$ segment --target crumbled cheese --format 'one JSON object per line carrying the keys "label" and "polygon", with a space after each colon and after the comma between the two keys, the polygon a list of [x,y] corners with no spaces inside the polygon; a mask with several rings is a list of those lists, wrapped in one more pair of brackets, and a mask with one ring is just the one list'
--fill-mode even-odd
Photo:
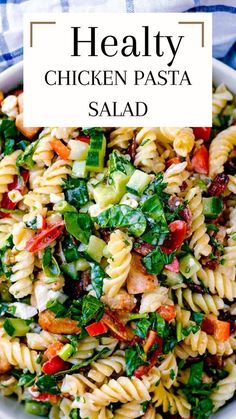
{"label": "crumbled cheese", "polygon": [[2,112],[8,116],[9,117],[16,118],[18,114],[17,97],[13,95],[9,95],[3,100],[2,105]]}
{"label": "crumbled cheese", "polygon": [[13,307],[14,309],[14,316],[23,319],[28,319],[34,317],[38,312],[36,308],[30,305],[24,303],[16,302],[14,303],[9,304],[9,307]]}
{"label": "crumbled cheese", "polygon": [[8,195],[9,199],[14,203],[17,203],[23,199],[23,197],[19,190],[14,189],[10,191],[9,190]]}
{"label": "crumbled cheese", "polygon": [[50,196],[50,202],[52,203],[56,203],[62,200],[64,200],[65,196],[64,198],[64,193],[51,193]]}
{"label": "crumbled cheese", "polygon": [[57,291],[50,290],[49,285],[44,284],[40,283],[36,283],[34,292],[35,294],[36,306],[39,312],[41,312],[45,310],[48,302],[49,301],[53,299],[57,299],[62,303],[67,299],[66,295],[61,292]]}
{"label": "crumbled cheese", "polygon": [[52,137],[56,137],[58,139],[62,139],[66,141],[67,140],[70,138],[75,138],[77,135],[78,137],[78,131],[74,131],[77,129],[73,127],[69,128],[70,127],[53,127],[51,131],[51,135]]}
{"label": "crumbled cheese", "polygon": [[120,204],[124,204],[129,206],[133,208],[137,208],[138,206],[138,204],[137,197],[136,197],[133,195],[129,193],[126,193],[122,198],[120,202]]}

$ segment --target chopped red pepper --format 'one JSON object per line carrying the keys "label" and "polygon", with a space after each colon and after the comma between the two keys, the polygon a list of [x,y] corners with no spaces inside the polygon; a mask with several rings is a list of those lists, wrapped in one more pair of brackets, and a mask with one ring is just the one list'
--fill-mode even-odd
{"label": "chopped red pepper", "polygon": [[62,141],[58,139],[54,138],[53,137],[50,141],[50,144],[52,148],[61,158],[61,159],[65,160],[69,159],[70,151],[68,147],[64,145]]}
{"label": "chopped red pepper", "polygon": [[215,339],[222,342],[228,340],[230,336],[230,324],[229,322],[217,320],[215,327],[214,335]]}
{"label": "chopped red pepper", "polygon": [[144,352],[147,353],[156,342],[157,338],[157,332],[152,330],[150,330],[146,339],[143,346]]}
{"label": "chopped red pepper", "polygon": [[45,402],[47,401],[51,403],[52,404],[57,404],[60,399],[60,396],[58,395],[53,395],[49,393],[45,392],[43,393],[42,393],[37,396],[33,397],[33,400],[41,401],[45,401]]}
{"label": "chopped red pepper", "polygon": [[48,361],[43,364],[42,367],[42,371],[46,374],[54,374],[56,373],[67,369],[69,365],[69,363],[64,361],[60,357],[56,355]]}
{"label": "chopped red pepper", "polygon": [[85,327],[86,330],[90,336],[97,336],[106,333],[108,331],[108,327],[101,321],[100,321],[92,323],[88,326]]}
{"label": "chopped red pepper", "polygon": [[169,322],[169,321],[173,320],[176,316],[176,312],[175,307],[174,305],[170,305],[166,304],[167,305],[161,305],[157,310],[157,311],[164,320]]}
{"label": "chopped red pepper", "polygon": [[182,244],[186,236],[187,229],[187,225],[185,221],[180,220],[176,220],[176,221],[171,222],[168,227],[169,227],[170,233],[166,240],[164,242],[160,247],[163,253],[168,254],[172,253],[173,252],[179,248]]}
{"label": "chopped red pepper", "polygon": [[177,164],[181,163],[182,159],[179,157],[174,157],[172,158],[168,160],[167,159],[166,166],[167,168],[171,166],[173,164]]}
{"label": "chopped red pepper", "polygon": [[206,174],[207,176],[209,169],[209,153],[207,149],[203,144],[199,149],[196,150],[191,161],[192,167],[194,171],[201,174]]}
{"label": "chopped red pepper", "polygon": [[179,271],[179,262],[177,258],[178,257],[174,257],[172,263],[168,264],[165,265],[165,269],[166,269],[172,272],[178,273]]}
{"label": "chopped red pepper", "polygon": [[63,220],[49,226],[44,230],[38,233],[26,243],[26,250],[30,252],[36,252],[40,250],[42,250],[55,240],[62,232],[64,228],[64,224]]}
{"label": "chopped red pepper", "polygon": [[[20,176],[15,175],[14,178],[13,182],[8,185],[8,191],[3,194],[2,200],[0,206],[5,209],[13,209],[16,207],[17,203],[12,202],[8,196],[8,192],[13,190],[17,190],[21,192],[22,193],[24,193],[28,179],[29,179],[29,172],[25,170],[23,170],[20,175]],[[5,213],[1,212],[0,217],[9,217],[10,215],[9,213]]]}
{"label": "chopped red pepper", "polygon": [[128,332],[124,324],[123,323],[117,316],[114,312],[108,309],[105,309],[105,311],[101,320],[111,331],[114,336],[118,339],[122,341],[132,340],[132,336],[129,336]]}
{"label": "chopped red pepper", "polygon": [[227,340],[230,336],[230,322],[218,320],[214,315],[207,315],[209,316],[205,316],[203,320],[201,325],[201,329],[210,335],[214,335],[215,339],[220,340],[218,341],[223,341]]}
{"label": "chopped red pepper", "polygon": [[209,140],[211,132],[211,127],[194,127],[193,130],[193,134],[194,132],[195,139],[201,139],[207,141]]}
{"label": "chopped red pepper", "polygon": [[163,345],[163,339],[157,335],[156,334],[156,339],[155,344],[158,344],[158,348],[155,350],[150,359],[148,365],[143,365],[136,368],[134,372],[134,376],[137,378],[141,378],[144,375],[148,374],[148,373],[155,364],[156,364],[158,356],[162,353]]}
{"label": "chopped red pepper", "polygon": [[85,143],[90,144],[90,137],[83,135],[81,135],[77,137],[77,141],[78,140]]}
{"label": "chopped red pepper", "polygon": [[58,354],[59,351],[63,348],[64,344],[62,342],[58,341],[56,341],[49,345],[49,346],[45,352],[44,354],[49,360]]}

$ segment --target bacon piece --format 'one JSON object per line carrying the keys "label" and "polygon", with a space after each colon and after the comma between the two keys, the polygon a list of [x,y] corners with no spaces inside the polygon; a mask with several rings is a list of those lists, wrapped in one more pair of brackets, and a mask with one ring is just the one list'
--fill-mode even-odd
{"label": "bacon piece", "polygon": [[152,245],[148,243],[143,242],[143,243],[136,242],[134,247],[134,251],[144,256],[148,255],[151,251],[155,249],[155,246]]}
{"label": "bacon piece", "polygon": [[216,176],[211,183],[208,189],[209,194],[212,196],[220,196],[225,190],[229,181],[229,178],[227,174],[225,173],[221,173]]}

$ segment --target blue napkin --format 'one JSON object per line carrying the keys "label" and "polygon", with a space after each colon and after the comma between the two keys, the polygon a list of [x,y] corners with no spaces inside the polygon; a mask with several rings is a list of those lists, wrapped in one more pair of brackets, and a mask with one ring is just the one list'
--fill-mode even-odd
{"label": "blue napkin", "polygon": [[127,12],[131,13],[140,12],[213,12],[213,55],[236,69],[236,0],[131,0],[37,0],[0,0],[0,72],[12,65],[22,60],[23,56],[22,39],[22,18],[24,13],[29,12]]}

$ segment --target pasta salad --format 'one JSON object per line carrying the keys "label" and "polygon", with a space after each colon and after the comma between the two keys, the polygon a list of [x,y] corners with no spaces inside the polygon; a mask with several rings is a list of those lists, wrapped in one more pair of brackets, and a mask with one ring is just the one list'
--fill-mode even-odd
{"label": "pasta salad", "polygon": [[233,397],[236,387],[235,352],[236,348],[236,110],[232,94],[221,84],[213,92],[213,127],[87,128],[26,128],[23,124],[23,91],[17,90],[5,97],[0,95],[1,109],[0,132],[1,144],[0,179],[0,391],[3,396],[16,395],[24,404],[26,412],[55,419],[121,419],[130,418],[159,419],[183,418],[206,419]]}

